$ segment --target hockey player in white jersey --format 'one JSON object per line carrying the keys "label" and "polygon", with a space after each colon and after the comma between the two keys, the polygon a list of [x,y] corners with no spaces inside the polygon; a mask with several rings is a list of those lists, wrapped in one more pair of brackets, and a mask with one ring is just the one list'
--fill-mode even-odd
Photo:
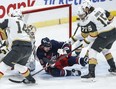
{"label": "hockey player in white jersey", "polygon": [[1,24],[0,22],[0,28],[4,30],[5,29],[7,29],[8,37],[8,42],[9,48],[11,45],[11,49],[9,53],[4,57],[2,62],[0,64],[0,78],[2,78],[5,73],[7,69],[11,67],[12,68],[14,67],[15,70],[17,70],[26,78],[25,81],[22,82],[27,83],[34,83],[36,82],[34,78],[31,75],[29,69],[25,66],[32,52],[32,45],[30,36],[34,35],[31,33],[30,32],[27,25],[26,25],[22,19],[22,12],[19,10],[15,10],[11,13],[11,17],[6,18]]}
{"label": "hockey player in white jersey", "polygon": [[110,67],[109,72],[111,72],[116,73],[116,68],[115,64],[114,59],[110,51],[110,50],[112,46],[112,45],[116,39],[116,29],[114,24],[110,21],[108,17],[110,16],[109,12],[101,8],[96,8],[92,7],[87,1],[87,3],[83,3],[82,6],[83,10],[87,13],[87,15],[84,19],[84,20],[80,22],[80,23],[83,28],[82,32],[84,33],[88,33],[89,34],[87,38],[84,39],[83,44],[84,47],[88,46],[88,43],[90,47],[89,52],[89,69],[88,67],[89,73],[86,75],[82,76],[82,78],[94,78],[95,76],[95,67],[97,63],[97,61],[96,57],[98,52],[102,52],[106,59]]}
{"label": "hockey player in white jersey", "polygon": [[[112,45],[116,39],[116,29],[114,24],[110,21],[108,17],[110,16],[109,12],[105,10],[104,10],[101,8],[95,8],[93,7],[89,4],[81,4],[83,5],[79,8],[83,8],[81,9],[77,9],[79,10],[83,10],[78,12],[81,12],[83,12],[82,14],[80,13],[80,14],[78,13],[78,15],[81,19],[79,23],[81,27],[81,34],[77,36],[74,36],[72,40],[74,41],[73,39],[79,40],[79,38],[83,38],[83,43],[82,41],[83,47],[88,47],[89,45],[89,59],[88,64],[89,62],[89,69],[88,67],[89,73],[86,75],[80,77],[83,78],[95,78],[95,67],[97,63],[97,61],[96,57],[97,53],[102,52],[106,59],[110,67],[109,72],[111,72],[116,73],[116,68],[115,64],[114,59],[110,51],[110,50],[112,46]],[[85,12],[83,11],[87,11]]]}
{"label": "hockey player in white jersey", "polygon": [[7,35],[5,30],[0,29],[0,63],[5,55],[6,57],[6,55],[9,51],[7,48],[7,47],[6,43]]}
{"label": "hockey player in white jersey", "polygon": [[[35,42],[35,35],[32,34],[35,33],[36,29],[34,26],[30,25],[28,27],[28,31],[30,28],[30,37],[32,40],[32,47],[33,51],[30,57],[29,58],[28,63],[27,61],[26,65],[29,69],[31,72],[35,70],[35,63],[36,65],[35,60],[34,54],[35,56],[34,52],[36,51]],[[10,50],[11,49],[8,49],[7,39],[7,35],[6,31],[1,29],[0,32],[0,63],[6,55],[7,55]]]}

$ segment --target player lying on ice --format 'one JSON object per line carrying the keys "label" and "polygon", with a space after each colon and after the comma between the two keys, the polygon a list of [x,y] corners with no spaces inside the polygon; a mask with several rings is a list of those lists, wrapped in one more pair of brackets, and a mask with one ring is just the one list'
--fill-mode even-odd
{"label": "player lying on ice", "polygon": [[[61,54],[57,51],[60,49],[67,54],[68,52],[69,54],[71,50],[70,49],[70,45],[64,42],[60,42],[55,40],[51,40],[47,37],[43,38],[41,41],[41,45],[37,48],[37,52],[36,54],[40,62],[40,63],[43,67],[44,68],[46,67],[45,71],[51,75],[55,77],[66,76],[79,76],[81,75],[81,71],[76,69],[68,70],[69,69],[64,69],[64,67],[71,66],[73,66],[75,64],[82,64],[80,65],[85,66],[87,64],[86,61],[88,59],[80,58],[75,56],[67,55],[69,56],[59,55]],[[49,65],[51,66],[48,66]]]}

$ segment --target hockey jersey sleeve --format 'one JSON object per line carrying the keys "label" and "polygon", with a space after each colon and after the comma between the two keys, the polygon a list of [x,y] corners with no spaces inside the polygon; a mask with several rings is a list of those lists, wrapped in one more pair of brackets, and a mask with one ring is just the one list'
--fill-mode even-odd
{"label": "hockey jersey sleeve", "polygon": [[114,17],[109,11],[105,10],[106,17],[107,17],[109,21],[112,21]]}

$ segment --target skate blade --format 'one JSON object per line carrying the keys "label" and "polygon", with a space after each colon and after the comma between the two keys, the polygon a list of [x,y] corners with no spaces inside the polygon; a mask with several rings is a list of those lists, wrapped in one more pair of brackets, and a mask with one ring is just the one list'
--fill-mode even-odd
{"label": "skate blade", "polygon": [[91,82],[96,82],[96,79],[94,78],[82,78],[81,81],[84,82],[90,83]]}
{"label": "skate blade", "polygon": [[111,72],[109,73],[116,76],[116,72]]}

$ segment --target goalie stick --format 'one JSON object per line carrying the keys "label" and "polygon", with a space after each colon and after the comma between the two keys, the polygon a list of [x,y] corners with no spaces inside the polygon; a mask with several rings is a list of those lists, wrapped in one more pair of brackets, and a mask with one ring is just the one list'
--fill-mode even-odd
{"label": "goalie stick", "polygon": [[[56,60],[56,62],[60,60],[69,55],[83,45],[81,43],[81,45],[74,49],[68,53],[62,56]],[[9,78],[9,81],[16,83],[23,83],[27,84],[23,81],[25,81],[25,79],[21,80],[22,81],[16,80]],[[33,76],[39,73],[49,67],[51,66],[49,65],[48,65],[45,67],[33,74],[31,75]]]}

